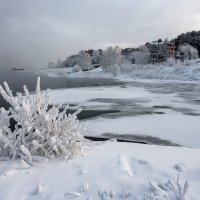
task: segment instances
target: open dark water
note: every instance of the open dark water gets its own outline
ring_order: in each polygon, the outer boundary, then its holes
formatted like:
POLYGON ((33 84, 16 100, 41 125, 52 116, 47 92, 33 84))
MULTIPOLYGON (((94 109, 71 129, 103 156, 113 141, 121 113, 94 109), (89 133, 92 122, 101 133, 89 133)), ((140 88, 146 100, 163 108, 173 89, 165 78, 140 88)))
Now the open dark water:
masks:
MULTIPOLYGON (((119 85, 120 83, 112 80, 106 79, 97 79, 77 78, 56 77, 51 77, 43 75, 40 75, 41 79, 41 89, 44 90, 48 88, 50 89, 69 88, 93 86, 98 86, 115 85, 119 85)), ((17 71, 10 69, 0 69, 0 85, 2 85, 4 81, 6 81, 10 87, 13 92, 13 94, 16 94, 16 92, 23 92, 23 85, 25 84, 29 90, 30 91, 35 91, 35 87, 38 74, 33 70, 29 70, 17 71)), ((0 94, 0 107, 3 107, 8 108, 8 105, 4 100, 0 94)))

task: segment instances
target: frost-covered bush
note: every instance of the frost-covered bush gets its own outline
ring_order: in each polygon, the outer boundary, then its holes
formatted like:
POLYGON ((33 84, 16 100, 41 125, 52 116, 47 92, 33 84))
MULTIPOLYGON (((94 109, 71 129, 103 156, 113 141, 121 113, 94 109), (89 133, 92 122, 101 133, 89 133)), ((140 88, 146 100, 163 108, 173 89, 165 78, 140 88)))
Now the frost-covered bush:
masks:
POLYGON ((124 73, 129 73, 133 72, 134 66, 134 64, 121 64, 121 72, 124 73))
POLYGON ((175 60, 175 58, 168 58, 165 64, 168 66, 172 67, 173 66, 192 66, 196 64, 196 60, 192 59, 191 60, 187 59, 186 59, 183 61, 179 60, 175 60))
POLYGON ((168 66, 175 66, 176 65, 176 61, 175 58, 171 57, 167 59, 166 64, 168 66))
POLYGON ((116 64, 109 66, 109 72, 113 74, 114 77, 115 75, 115 77, 119 75, 120 73, 120 66, 116 64))
POLYGON ((196 64, 189 66, 185 66, 184 63, 177 63, 177 65, 172 67, 164 65, 131 65, 133 66, 133 70, 130 74, 130 78, 131 77, 134 79, 148 79, 167 80, 178 80, 187 81, 194 80, 199 81, 200 79, 200 65, 196 63, 196 64))
POLYGON ((76 66, 73 66, 72 71, 73 72, 75 73, 81 71, 81 69, 78 65, 74 65, 76 66))
POLYGON ((136 51, 132 53, 134 55, 132 55, 134 59, 134 63, 137 64, 148 64, 150 56, 150 53, 147 47, 145 46, 140 46, 138 51, 136 51))
POLYGON ((80 125, 77 116, 78 111, 72 114, 66 114, 67 107, 61 112, 58 111, 61 106, 53 106, 49 109, 49 103, 50 99, 49 90, 42 92, 40 89, 40 79, 38 77, 35 94, 30 95, 28 89, 24 85, 24 95, 19 93, 14 97, 6 82, 4 82, 5 91, 1 85, 0 88, 0 93, 3 97, 11 106, 7 112, 2 107, 0 110, 0 157, 6 157, 14 159, 21 158, 29 162, 35 159, 39 159, 41 157, 54 158, 52 157, 64 156, 67 158, 71 158, 81 153, 82 149, 81 140, 82 142, 82 137, 80 134, 80 125), (9 122, 11 118, 16 122, 14 131, 12 132, 9 126, 9 122))
POLYGON ((190 45, 188 44, 186 45, 181 45, 179 46, 177 54, 184 60, 189 59, 189 60, 193 59, 197 59, 198 57, 198 50, 190 45))
POLYGON ((106 48, 106 50, 104 50, 101 54, 99 58, 99 62, 101 67, 103 70, 103 71, 107 72, 109 71, 109 67, 116 64, 119 65, 122 63, 121 47, 120 49, 118 46, 114 47, 114 48, 110 46, 111 47, 106 48))
POLYGON ((185 59, 183 63, 183 65, 188 66, 194 65, 195 64, 195 60, 191 59, 193 60, 185 59))
POLYGON ((160 184, 158 185, 152 182, 149 183, 150 189, 149 187, 150 191, 149 192, 145 192, 144 195, 144 200, 162 200, 167 199, 182 200, 186 200, 186 196, 189 186, 188 182, 186 180, 184 184, 185 185, 181 185, 179 181, 179 174, 176 182, 172 181, 174 180, 169 180, 169 181, 163 184, 160 184), (172 196, 171 197, 171 198, 168 197, 172 196))
POLYGON ((171 181, 168 182, 168 186, 169 188, 174 194, 176 198, 176 200, 186 200, 186 198, 185 197, 189 187, 189 185, 187 181, 185 182, 184 186, 181 186, 180 182, 179 181, 179 175, 176 182, 177 183, 175 183, 171 181))

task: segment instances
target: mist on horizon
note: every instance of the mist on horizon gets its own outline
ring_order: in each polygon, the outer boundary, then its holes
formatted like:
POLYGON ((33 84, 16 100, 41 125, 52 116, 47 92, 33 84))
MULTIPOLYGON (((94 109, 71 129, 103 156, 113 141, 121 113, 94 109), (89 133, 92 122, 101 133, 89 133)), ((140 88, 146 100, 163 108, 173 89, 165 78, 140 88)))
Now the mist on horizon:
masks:
POLYGON ((128 47, 136 47, 150 41, 162 38, 173 38, 180 34, 180 33, 200 29, 200 15, 199 11, 200 7, 200 0, 183 0, 179 1, 167 0, 154 0, 150 1, 146 0, 104 0, 100 1, 88 0, 80 1, 82 0, 61 0, 58 2, 51 0, 35 1, 19 0, 21 1, 10 0, 6 1, 0 0, 1 5, 0 12, 0 24, 1 28, 0 37, 0 68, 10 68, 14 67, 33 68, 33 67, 40 68, 46 67, 49 61, 55 62, 58 59, 64 60, 68 56, 75 53, 83 49, 93 49, 104 48, 109 45, 118 45, 123 48, 128 47))

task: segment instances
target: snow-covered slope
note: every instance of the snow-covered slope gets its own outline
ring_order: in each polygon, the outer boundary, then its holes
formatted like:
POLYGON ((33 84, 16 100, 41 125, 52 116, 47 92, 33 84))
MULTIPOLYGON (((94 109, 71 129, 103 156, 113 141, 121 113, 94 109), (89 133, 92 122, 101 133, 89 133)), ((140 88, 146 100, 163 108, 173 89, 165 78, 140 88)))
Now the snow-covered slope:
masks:
POLYGON ((197 200, 200 194, 200 150, 180 147, 167 147, 144 145, 125 143, 118 143, 109 141, 88 151, 85 156, 68 162, 61 160, 53 160, 46 163, 35 164, 31 169, 22 162, 16 161, 8 161, 0 162, 0 200, 14 200, 18 199, 23 200, 38 199, 47 200, 60 200, 65 199, 69 200, 74 199, 85 200, 89 199, 98 200, 114 199, 112 200, 131 199, 144 200, 144 195, 149 196, 148 200, 155 199, 164 200, 176 200, 174 192, 170 190, 172 184, 177 188, 176 184, 170 182, 175 182, 179 173, 180 176, 180 184, 182 188, 186 180, 189 182, 189 189, 186 195, 186 199, 197 200))

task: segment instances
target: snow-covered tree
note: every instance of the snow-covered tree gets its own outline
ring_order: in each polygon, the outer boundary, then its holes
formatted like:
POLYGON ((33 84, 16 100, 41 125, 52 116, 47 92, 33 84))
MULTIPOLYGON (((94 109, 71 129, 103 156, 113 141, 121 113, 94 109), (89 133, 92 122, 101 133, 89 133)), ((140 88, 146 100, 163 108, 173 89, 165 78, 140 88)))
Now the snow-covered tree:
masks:
POLYGON ((83 71, 86 71, 90 69, 91 67, 92 62, 92 58, 91 58, 90 54, 89 54, 82 50, 82 51, 79 52, 78 57, 78 62, 77 60, 78 65, 82 68, 83 71))
POLYGON ((65 61, 65 67, 72 67, 78 64, 78 55, 72 55, 68 57, 67 58, 65 61))
POLYGON ((95 50, 92 55, 92 63, 95 64, 99 64, 100 56, 100 50, 95 50))
POLYGON ((115 77, 120 74, 120 72, 121 70, 119 65, 117 64, 113 64, 115 65, 110 65, 109 68, 109 72, 113 74, 114 77, 115 75, 115 77))
POLYGON ((138 51, 133 52, 134 63, 137 64, 148 64, 149 59, 150 57, 150 53, 147 47, 145 46, 140 46, 138 51))
POLYGON ((149 62, 155 64, 153 63, 158 63, 165 62, 167 60, 168 56, 167 47, 167 43, 160 43, 154 42, 152 43, 148 43, 147 45, 148 51, 149 49, 150 55, 149 62))
POLYGON ((133 64, 128 63, 126 64, 127 63, 123 64, 120 66, 120 69, 121 73, 129 74, 133 72, 134 68, 135 65, 133 64))
POLYGON ((200 31, 193 31, 189 32, 180 34, 177 38, 174 39, 175 45, 178 46, 186 44, 188 44, 197 49, 200 57, 200 31))
POLYGON ((29 162, 33 161, 39 157, 45 157, 50 158, 60 156, 65 156, 66 158, 70 158, 82 152, 81 144, 82 138, 80 134, 80 125, 77 119, 77 115, 80 111, 67 115, 66 112, 68 105, 62 112, 58 112, 61 106, 53 106, 49 109, 49 103, 50 99, 49 90, 42 92, 40 90, 40 80, 38 77, 35 94, 30 95, 28 89, 24 85, 24 95, 18 92, 16 97, 13 96, 12 92, 6 82, 4 82, 5 89, 0 85, 0 93, 3 97, 11 106, 7 112, 2 107, 0 110, 0 157, 6 157, 14 159, 21 158, 29 162), (15 130, 11 131, 9 124, 11 117, 15 122, 15 130))
POLYGON ((198 50, 190 45, 186 44, 188 45, 181 45, 179 46, 177 54, 179 55, 182 60, 186 60, 189 59, 189 60, 193 59, 197 59, 198 57, 198 50))
POLYGON ((81 69, 78 65, 74 65, 76 66, 73 66, 72 70, 73 72, 77 72, 81 71, 81 69))
POLYGON ((65 67, 65 62, 60 60, 56 60, 58 61, 56 63, 50 62, 48 64, 48 68, 61 68, 65 67))
POLYGON ((47 67, 50 68, 56 68, 56 64, 52 62, 49 62, 47 67))
POLYGON ((109 66, 117 64, 118 65, 120 65, 122 61, 121 48, 117 47, 119 46, 114 47, 114 48, 110 46, 111 47, 105 48, 107 49, 103 51, 100 56, 100 64, 103 70, 107 72, 109 71, 109 66))

